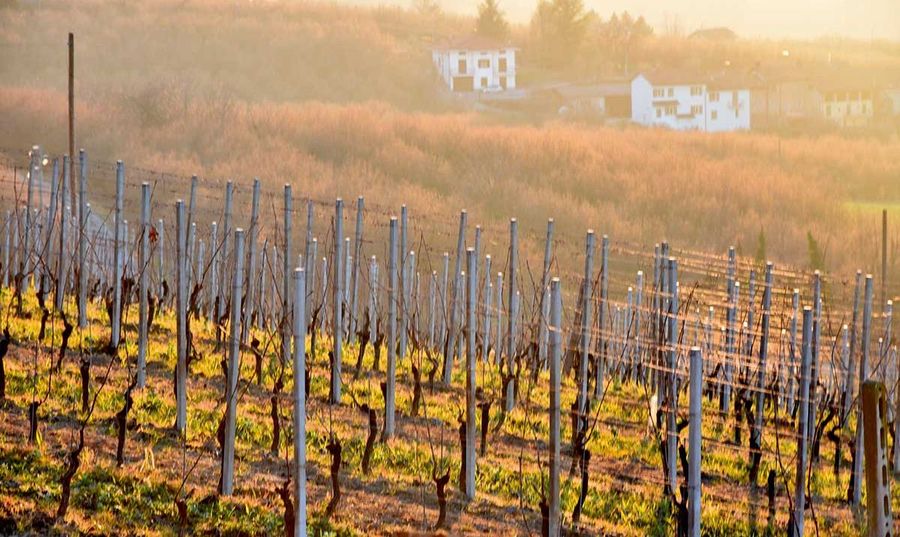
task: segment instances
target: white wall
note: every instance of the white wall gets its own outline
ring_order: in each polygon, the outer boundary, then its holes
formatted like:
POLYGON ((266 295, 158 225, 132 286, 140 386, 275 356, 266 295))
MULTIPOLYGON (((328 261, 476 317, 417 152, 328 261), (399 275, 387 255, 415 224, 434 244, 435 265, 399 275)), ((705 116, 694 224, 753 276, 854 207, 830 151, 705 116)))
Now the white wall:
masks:
POLYGON ((706 130, 710 132, 723 132, 750 129, 751 105, 749 90, 712 90, 707 92, 706 121, 706 130))
POLYGON ((642 75, 638 75, 631 83, 632 101, 632 121, 643 125, 669 128, 675 130, 695 130, 717 132, 750 129, 750 90, 719 91, 717 101, 710 101, 710 92, 705 84, 679 85, 654 85, 642 75))
POLYGON ((514 89, 516 85, 516 48, 508 48, 499 50, 433 50, 433 60, 442 78, 451 90, 454 90, 453 78, 459 76, 473 76, 473 90, 480 91, 488 89, 496 90, 501 88, 501 78, 506 77, 506 89, 514 89), (500 70, 500 58, 506 58, 506 67, 505 71, 500 70), (459 68, 460 59, 465 59, 465 72, 461 72, 459 68), (479 60, 488 62, 486 67, 479 67, 479 60))
POLYGON ((631 118, 633 122, 644 125, 652 125, 653 116, 652 103, 652 87, 647 79, 643 75, 639 75, 631 81, 631 98, 632 114, 631 118))

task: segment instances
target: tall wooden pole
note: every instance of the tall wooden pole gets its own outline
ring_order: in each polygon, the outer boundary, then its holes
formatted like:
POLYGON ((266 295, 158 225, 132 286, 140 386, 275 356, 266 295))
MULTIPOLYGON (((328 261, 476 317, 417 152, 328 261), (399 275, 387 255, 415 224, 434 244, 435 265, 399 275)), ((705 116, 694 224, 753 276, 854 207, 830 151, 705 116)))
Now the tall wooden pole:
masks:
MULTIPOLYGON (((75 155, 75 148, 74 119, 75 115, 74 104, 74 34, 70 32, 68 35, 68 154, 73 160, 75 155)), ((62 205, 64 207, 72 201, 67 199, 62 205)))
POLYGON ((808 403, 810 382, 811 347, 813 310, 807 306, 803 310, 803 334, 801 356, 801 365, 798 418, 797 439, 797 455, 796 459, 797 469, 795 474, 794 509, 788 531, 790 537, 802 537, 804 533, 805 501, 808 455, 807 448, 808 444, 807 423, 809 407, 808 403))
MULTIPOLYGON (((859 393, 861 394, 862 385, 868 380, 868 368, 873 295, 873 279, 871 274, 867 274, 865 278, 865 294, 863 312, 861 342, 861 352, 859 366, 859 393)), ((859 507, 861 500, 863 462, 864 456, 862 447, 864 440, 862 417, 862 406, 857 402, 857 418, 856 441, 857 450, 853 462, 851 481, 852 485, 849 497, 852 507, 859 507)))
MULTIPOLYGON (((586 424, 585 417, 588 411, 587 404, 588 374, 588 361, 590 346, 593 313, 592 290, 593 260, 595 246, 594 244, 594 230, 587 230, 584 272, 582 283, 582 299, 581 336, 580 347, 579 388, 577 397, 579 417, 579 424, 586 424)), ((598 383, 603 381, 598 377, 598 383)), ((602 393, 600 387, 597 393, 602 393)))
MULTIPOLYGON (((284 248, 282 282, 282 352, 285 363, 289 363, 291 358, 290 345, 293 328, 291 321, 291 296, 290 291, 291 279, 291 271, 293 263, 292 225, 293 205, 292 189, 290 184, 284 184, 284 248)), ((300 275, 305 277, 305 272, 300 275)), ((298 276, 294 275, 295 281, 298 276)))
POLYGON ((111 326, 110 348, 113 352, 118 348, 121 329, 122 278, 123 252, 122 236, 123 225, 123 209, 125 174, 124 163, 118 160, 116 170, 116 190, 114 236, 114 267, 113 274, 114 296, 111 326))
POLYGON ((231 304, 231 321, 228 354, 228 376, 226 388, 226 411, 225 438, 223 450, 221 489, 222 495, 227 496, 233 494, 235 446, 236 425, 237 387, 239 378, 241 325, 241 305, 243 292, 244 236, 244 231, 239 228, 235 230, 235 269, 233 274, 231 304))
POLYGON ((887 299, 887 282, 888 278, 887 273, 887 240, 888 236, 887 227, 887 209, 883 209, 882 216, 882 255, 881 288, 881 304, 883 308, 886 303, 887 299))
MULTIPOLYGON (((84 329, 87 325, 87 311, 86 307, 87 297, 87 268, 86 264, 87 254, 87 161, 86 152, 82 148, 79 152, 79 185, 78 208, 79 229, 78 242, 78 326, 84 329)), ((70 138, 70 145, 74 139, 70 138)), ((162 243, 160 235, 160 245, 162 243)))
POLYGON ((176 366, 176 403, 177 407, 176 420, 176 429, 182 436, 186 433, 186 399, 187 354, 186 317, 187 299, 185 285, 185 267, 184 262, 185 236, 185 209, 183 200, 177 200, 176 205, 176 254, 175 258, 176 308, 177 357, 176 366))
POLYGON ((305 313, 306 305, 305 271, 303 267, 297 267, 293 275, 294 286, 293 327, 294 357, 293 361, 294 383, 293 389, 294 409, 293 421, 294 427, 294 485, 295 489, 294 500, 295 516, 294 537, 303 537, 307 536, 307 499, 306 482, 307 478, 306 459, 306 381, 305 377, 306 369, 305 344, 306 328, 305 313))
POLYGON ((549 494, 548 516, 549 522, 548 537, 558 537, 560 533, 560 395, 561 388, 560 365, 562 351, 560 282, 559 278, 553 278, 550 283, 550 292, 549 337, 550 415, 549 494))
POLYGON ((465 472, 465 492, 467 500, 473 500, 475 496, 476 455, 475 451, 476 427, 476 365, 475 334, 477 299, 476 283, 477 279, 477 255, 474 248, 467 248, 466 334, 467 349, 466 364, 466 401, 465 472))
POLYGON ((397 230, 398 222, 396 217, 391 217, 389 227, 388 283, 388 315, 387 338, 387 375, 385 387, 385 417, 383 435, 385 439, 393 438, 395 425, 395 377, 396 373, 397 325, 398 285, 397 262, 397 230))
POLYGON ((147 355, 149 319, 148 297, 150 255, 149 235, 150 221, 150 183, 144 182, 141 186, 141 229, 140 233, 139 266, 139 340, 137 374, 137 386, 143 389, 146 379, 146 359, 147 355))
POLYGON ((330 403, 339 405, 341 401, 341 381, 343 325, 342 318, 343 290, 342 266, 343 230, 343 200, 339 198, 335 204, 333 272, 333 357, 331 367, 331 384, 330 403))
MULTIPOLYGON (((518 223, 516 218, 511 218, 510 223, 510 240, 508 282, 508 301, 509 315, 507 321, 507 347, 506 356, 507 364, 506 369, 509 379, 505 394, 505 410, 510 413, 515 405, 516 394, 515 379, 513 372, 515 365, 516 335, 516 317, 515 313, 516 289, 516 280, 518 260, 518 223)), ((579 401, 583 404, 583 398, 579 401)))

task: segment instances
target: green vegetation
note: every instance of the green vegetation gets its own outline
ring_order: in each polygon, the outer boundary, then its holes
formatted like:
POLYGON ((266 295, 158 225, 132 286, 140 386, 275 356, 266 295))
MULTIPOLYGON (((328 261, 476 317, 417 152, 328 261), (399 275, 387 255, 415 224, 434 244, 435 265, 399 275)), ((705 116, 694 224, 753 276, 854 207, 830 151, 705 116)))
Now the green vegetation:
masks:
MULTIPOLYGON (((173 500, 187 494, 189 528, 196 533, 218 530, 228 534, 274 534, 282 531, 282 507, 274 488, 288 473, 290 426, 290 376, 281 397, 283 433, 279 456, 268 454, 272 436, 268 391, 277 367, 268 369, 263 387, 252 382, 252 358, 243 357, 237 436, 238 468, 234 498, 219 498, 214 494, 219 471, 214 436, 222 411, 223 381, 211 325, 194 322, 200 359, 192 365, 189 380, 189 424, 184 448, 172 431, 174 401, 170 394, 174 354, 169 340, 175 325, 170 311, 163 311, 151 335, 148 387, 137 394, 127 435, 125 466, 115 468, 113 415, 121 406, 126 377, 133 368, 135 325, 126 323, 126 341, 117 360, 93 356, 92 390, 96 391, 108 367, 112 373, 88 428, 88 447, 73 485, 72 507, 66 520, 55 522, 57 530, 169 535, 179 528, 173 500), (178 490, 187 470, 186 487, 178 490)), ((307 442, 310 465, 310 506, 312 535, 351 536, 398 529, 428 529, 437 516, 432 477, 435 468, 451 468, 450 522, 454 532, 519 531, 524 520, 534 530, 545 471, 548 427, 543 408, 548 397, 546 372, 519 394, 527 399, 502 420, 498 401, 492 406, 487 456, 478 458, 478 500, 466 508, 456 493, 459 453, 456 428, 463 404, 464 373, 457 367, 451 390, 425 390, 424 417, 407 416, 412 394, 410 363, 423 357, 402 357, 398 369, 399 436, 391 443, 376 443, 370 476, 360 474, 365 435, 364 414, 348 406, 327 406, 327 357, 322 346, 309 362, 312 375, 307 442), (332 433, 343 443, 343 507, 328 521, 322 512, 329 496, 327 442, 332 433)), ((54 524, 50 516, 60 495, 58 478, 80 413, 77 360, 88 340, 104 342, 105 315, 92 303, 90 328, 73 334, 74 345, 39 412, 42 442, 30 447, 23 443, 24 407, 33 395, 47 390, 48 351, 58 342, 59 322, 55 319, 45 341, 36 342, 36 303, 28 296, 24 317, 11 319, 10 329, 16 345, 6 360, 8 397, 0 430, 0 524, 14 524, 20 531, 54 524)), ((662 492, 663 475, 659 463, 658 439, 647 426, 648 395, 643 387, 616 382, 595 414, 599 420, 587 446, 592 451, 590 485, 581 521, 587 531, 620 535, 670 535, 675 527, 670 504, 662 492)), ((773 469, 779 474, 777 527, 767 526, 764 491, 747 488, 747 447, 731 445, 732 424, 718 416, 715 403, 704 403, 704 535, 778 535, 786 521, 788 486, 793 480, 793 444, 786 429, 777 445, 773 428, 764 435, 762 475, 773 469), (776 457, 780 451, 785 474, 776 457)), ((824 444, 812 487, 820 527, 833 535, 853 535, 857 530, 843 501, 849 472, 835 479, 830 472, 832 445, 824 444)), ((348 398, 382 409, 378 384, 382 371, 367 373, 347 385, 348 398)), ((478 384, 489 399, 499 399, 499 377, 490 365, 478 364, 478 384)), ((579 481, 564 474, 561 505, 568 517, 577 500, 579 481)), ((267 363, 277 364, 277 338, 259 331, 267 363)), ((566 378, 561 407, 568 408, 575 399, 574 386, 566 378)), ((365 354, 365 368, 372 368, 371 347, 365 354)), ((564 451, 563 472, 571 461, 564 451)), ((3 292, 0 301, 8 305, 9 295, 3 292)), ((355 347, 348 345, 347 356, 355 355, 355 347)))

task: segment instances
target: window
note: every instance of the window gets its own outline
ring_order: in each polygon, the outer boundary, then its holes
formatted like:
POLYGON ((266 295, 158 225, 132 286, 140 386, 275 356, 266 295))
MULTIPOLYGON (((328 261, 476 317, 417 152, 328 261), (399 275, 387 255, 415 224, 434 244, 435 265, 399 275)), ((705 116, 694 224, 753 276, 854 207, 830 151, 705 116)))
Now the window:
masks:
POLYGON ((709 99, 707 99, 711 102, 718 102, 719 98, 719 92, 715 91, 709 93, 709 99))
POLYGON ((488 59, 479 59, 477 64, 479 68, 483 69, 488 68, 490 68, 490 60, 488 59))
POLYGON ((701 105, 692 105, 691 110, 691 114, 695 116, 702 115, 703 111, 703 106, 701 105))
POLYGON ((676 113, 676 106, 674 105, 667 105, 665 108, 666 115, 675 115, 676 113))
POLYGON ((662 88, 654 88, 653 91, 653 97, 656 98, 661 98, 665 96, 665 90, 662 88))
POLYGON ((499 59, 499 70, 502 72, 506 72, 508 69, 507 60, 504 56, 499 59))
POLYGON ((716 110, 712 110, 710 113, 710 119, 715 121, 718 117, 717 111, 716 110))
POLYGON ((691 96, 700 96, 703 94, 703 90, 702 86, 692 86, 690 92, 691 96))
POLYGON ((670 87, 669 87, 667 91, 668 98, 669 97, 674 97, 674 88, 670 87))
POLYGON ((467 70, 467 64, 466 60, 464 56, 460 56, 458 62, 458 70, 459 74, 466 74, 467 70))

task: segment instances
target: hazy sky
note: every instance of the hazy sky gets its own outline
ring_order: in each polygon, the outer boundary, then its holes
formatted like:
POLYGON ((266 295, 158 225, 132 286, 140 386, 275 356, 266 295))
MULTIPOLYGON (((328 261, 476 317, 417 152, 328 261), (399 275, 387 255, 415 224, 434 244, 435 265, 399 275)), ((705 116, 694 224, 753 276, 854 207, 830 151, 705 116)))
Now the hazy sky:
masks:
MULTIPOLYGON (((584 0, 585 6, 606 17, 609 13, 626 10, 631 13, 643 15, 658 31, 662 31, 670 21, 677 20, 684 31, 689 32, 702 27, 728 26, 745 37, 783 37, 810 38, 825 35, 840 35, 866 39, 873 37, 900 40, 900 0, 584 0)), ((538 0, 501 0, 501 6, 511 20, 521 22, 528 21, 538 0)), ((448 12, 475 13, 479 0, 438 0, 439 4, 448 12)), ((412 4, 412 0, 338 0, 348 3, 370 5, 393 4, 408 6, 412 4)))

